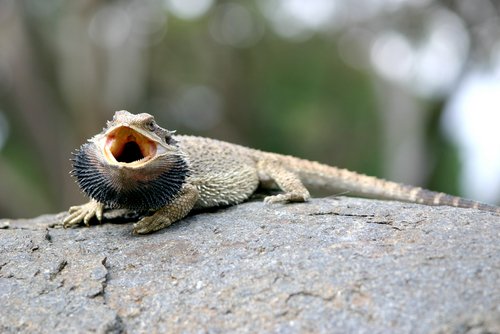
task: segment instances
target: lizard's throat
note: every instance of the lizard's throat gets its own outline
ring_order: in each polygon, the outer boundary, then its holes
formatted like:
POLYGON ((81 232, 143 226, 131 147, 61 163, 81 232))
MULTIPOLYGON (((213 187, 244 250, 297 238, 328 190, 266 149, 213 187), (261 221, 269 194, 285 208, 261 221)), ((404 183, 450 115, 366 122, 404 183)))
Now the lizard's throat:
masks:
MULTIPOLYGON (((75 176, 80 187, 87 195, 111 208, 125 208, 135 210, 155 210, 171 202, 180 192, 188 175, 188 166, 182 154, 173 154, 150 158, 146 162, 143 158, 129 162, 121 162, 117 159, 129 160, 138 155, 137 148, 126 146, 131 144, 125 143, 122 152, 114 158, 120 163, 109 163, 109 157, 105 157, 102 149, 93 141, 85 144, 77 151, 73 160, 73 166, 72 175, 75 176)), ((113 148, 110 148, 109 152, 113 152, 113 148)))

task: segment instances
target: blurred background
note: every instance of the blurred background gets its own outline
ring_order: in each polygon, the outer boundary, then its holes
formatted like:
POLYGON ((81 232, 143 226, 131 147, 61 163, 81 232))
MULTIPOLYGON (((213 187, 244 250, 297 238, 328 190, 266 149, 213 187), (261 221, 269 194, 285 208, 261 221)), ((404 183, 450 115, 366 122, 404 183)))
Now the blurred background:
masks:
POLYGON ((90 137, 99 132, 116 110, 125 109, 134 113, 147 112, 155 115, 159 124, 180 133, 208 136, 265 150, 294 155, 405 183, 418 185, 494 204, 500 202, 500 2, 495 0, 226 0, 128 0, 122 1, 0 0, 0 217, 28 217, 62 210, 86 200, 70 176, 70 154, 90 137))

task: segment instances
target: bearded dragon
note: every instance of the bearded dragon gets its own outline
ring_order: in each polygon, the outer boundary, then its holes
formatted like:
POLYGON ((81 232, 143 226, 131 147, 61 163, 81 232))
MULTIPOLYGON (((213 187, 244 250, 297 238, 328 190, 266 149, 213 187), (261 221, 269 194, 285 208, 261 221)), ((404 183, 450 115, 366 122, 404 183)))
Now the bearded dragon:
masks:
POLYGON ((63 227, 69 227, 83 223, 88 226, 90 221, 94 217, 101 222, 104 209, 120 208, 145 214, 134 226, 134 232, 138 234, 150 233, 164 228, 181 219, 194 209, 234 205, 249 199, 259 186, 277 186, 283 192, 265 198, 264 203, 305 202, 311 197, 307 187, 319 186, 334 191, 342 190, 354 195, 432 205, 445 205, 500 213, 500 208, 461 198, 416 187, 405 185, 294 157, 265 152, 217 140, 201 137, 177 135, 159 126, 152 115, 145 113, 135 115, 124 110, 116 112, 113 118, 102 131, 80 147, 74 155, 72 173, 83 192, 92 199, 86 204, 69 208, 69 215, 63 220, 63 227))

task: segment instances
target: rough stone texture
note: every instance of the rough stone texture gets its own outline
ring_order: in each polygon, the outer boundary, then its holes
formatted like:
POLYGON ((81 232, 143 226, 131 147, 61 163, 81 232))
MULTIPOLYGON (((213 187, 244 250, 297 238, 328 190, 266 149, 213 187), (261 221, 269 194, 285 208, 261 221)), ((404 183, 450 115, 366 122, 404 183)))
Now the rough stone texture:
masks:
POLYGON ((131 224, 103 224, 88 228, 62 229, 53 227, 65 214, 43 216, 32 220, 0 221, 0 333, 34 332, 58 333, 79 332, 154 332, 219 333, 226 332, 329 333, 500 333, 500 217, 490 213, 445 207, 428 207, 402 203, 343 198, 332 199, 315 199, 308 203, 288 205, 268 205, 258 202, 193 215, 156 234, 138 237, 131 234, 131 224))

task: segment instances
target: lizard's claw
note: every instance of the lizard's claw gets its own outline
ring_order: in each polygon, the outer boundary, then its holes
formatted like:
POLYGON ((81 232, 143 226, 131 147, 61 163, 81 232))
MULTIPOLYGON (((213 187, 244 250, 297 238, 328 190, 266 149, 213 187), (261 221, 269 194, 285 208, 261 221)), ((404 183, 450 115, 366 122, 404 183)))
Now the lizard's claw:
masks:
POLYGON ((92 200, 87 203, 82 205, 70 207, 68 211, 69 215, 63 220, 63 227, 66 228, 74 226, 79 224, 83 221, 86 226, 88 226, 91 219, 95 216, 99 222, 102 221, 103 213, 103 204, 98 202, 94 200, 92 200))

